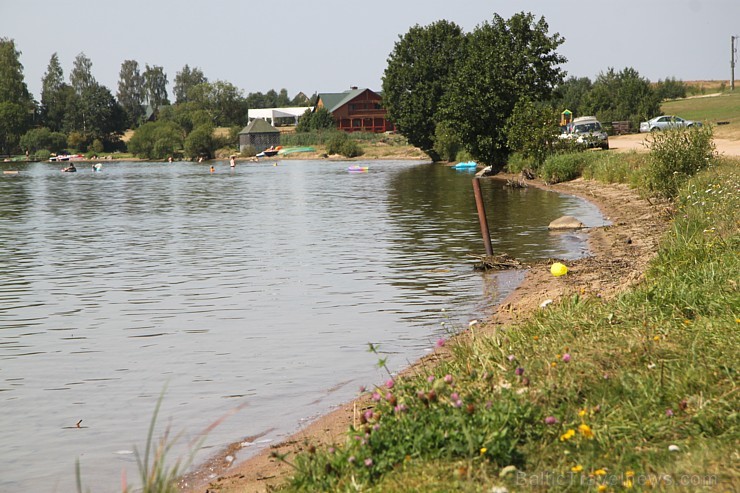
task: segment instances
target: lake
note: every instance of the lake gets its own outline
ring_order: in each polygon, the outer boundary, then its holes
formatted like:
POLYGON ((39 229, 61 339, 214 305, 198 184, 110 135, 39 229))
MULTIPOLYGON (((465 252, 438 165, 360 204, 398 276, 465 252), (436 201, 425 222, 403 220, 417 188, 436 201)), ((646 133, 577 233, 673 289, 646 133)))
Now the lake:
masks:
MULTIPOLYGON (((438 339, 466 327, 469 320, 483 317, 522 280, 523 271, 481 273, 472 269, 474 259, 484 253, 471 184, 472 174, 433 164, 401 161, 268 161, 238 164, 232 171, 225 161, 212 164, 105 162, 100 173, 81 163, 77 173, 60 173, 61 163, 0 163, 0 170, 20 170, 18 174, 0 174, 0 415, 1 419, 0 492, 75 492, 75 461, 79 458, 83 482, 94 493, 120 492, 121 470, 136 484, 135 448, 143 452, 150 420, 162 393, 157 436, 169 427, 173 435, 182 434, 172 457, 187 453, 187 442, 225 413, 241 408, 208 434, 197 461, 233 442, 257 436, 240 458, 285 437, 310 420, 355 397, 360 386, 383 382, 376 355, 367 352, 369 342, 377 344, 394 372, 430 351, 438 339), (369 166, 366 173, 348 173, 348 165, 369 166)), ((573 259, 587 254, 584 233, 548 232, 547 223, 563 215, 574 215, 591 227, 605 224, 596 207, 580 199, 534 188, 510 189, 494 179, 482 182, 494 250, 522 259, 549 258, 573 259)))

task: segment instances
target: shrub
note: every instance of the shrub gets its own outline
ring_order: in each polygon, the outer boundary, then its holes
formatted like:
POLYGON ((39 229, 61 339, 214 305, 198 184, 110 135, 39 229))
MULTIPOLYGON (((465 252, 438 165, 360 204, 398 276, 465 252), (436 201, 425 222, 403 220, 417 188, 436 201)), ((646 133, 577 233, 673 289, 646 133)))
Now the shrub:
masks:
POLYGON ((510 173, 519 173, 525 170, 533 170, 537 168, 537 167, 533 160, 518 152, 513 152, 515 153, 510 154, 506 166, 506 170, 510 173))
POLYGON ((585 156, 591 153, 572 153, 570 154, 557 154, 549 156, 540 168, 538 174, 543 181, 550 183, 557 183, 571 180, 577 178, 581 173, 585 166, 587 159, 585 156))
POLYGON ((327 154, 341 154, 342 146, 349 140, 349 136, 343 132, 337 132, 331 136, 326 144, 327 146, 327 154))
POLYGON ((84 148, 87 142, 86 137, 82 133, 75 131, 69 133, 67 137, 67 145, 69 149, 79 150, 84 148))
POLYGON ((257 152, 255 147, 251 145, 246 145, 240 153, 241 157, 252 157, 256 156, 257 152))
POLYGON ((44 127, 30 130, 20 138, 20 147, 32 153, 39 150, 47 149, 51 152, 59 152, 65 149, 67 142, 67 138, 63 133, 57 132, 52 132, 47 128, 44 127))
POLYGON ((88 148, 88 152, 89 151, 93 153, 102 153, 104 150, 104 146, 101 140, 99 139, 94 139, 92 143, 88 148))
POLYGON ((38 161, 45 161, 49 159, 51 155, 50 151, 46 149, 41 149, 36 151, 34 155, 34 159, 38 161))
POLYGON ((339 154, 350 158, 360 156, 364 154, 364 152, 359 144, 354 140, 348 139, 341 145, 339 154))
POLYGON ((679 189, 690 177, 709 166, 716 158, 715 146, 712 139, 713 135, 712 128, 708 126, 685 128, 652 133, 649 137, 646 144, 651 153, 645 173, 645 185, 650 191, 667 198, 674 198, 677 194, 679 189))
POLYGON ((199 156, 205 156, 209 158, 213 156, 214 147, 213 128, 211 124, 205 124, 197 127, 187 136, 184 142, 184 148, 186 156, 193 158, 199 156))
POLYGON ((455 160, 459 151, 461 150, 461 144, 448 124, 444 122, 440 122, 435 129, 435 139, 433 149, 438 155, 440 160, 444 160, 451 162, 455 160))
POLYGON ((168 121, 148 122, 137 129, 128 144, 129 151, 140 157, 150 159, 162 159, 175 154, 178 150, 182 148, 183 143, 182 128, 174 122, 168 121))

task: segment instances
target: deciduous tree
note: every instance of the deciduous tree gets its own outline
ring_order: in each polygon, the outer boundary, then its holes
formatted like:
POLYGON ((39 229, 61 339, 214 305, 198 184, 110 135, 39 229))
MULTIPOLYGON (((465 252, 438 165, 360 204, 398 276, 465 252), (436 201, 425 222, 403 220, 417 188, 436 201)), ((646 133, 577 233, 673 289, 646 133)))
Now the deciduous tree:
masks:
POLYGON ((34 111, 34 103, 25 83, 23 73, 23 67, 20 61, 20 51, 16 49, 14 40, 6 38, 0 38, 0 153, 7 154, 16 149, 20 138, 30 126, 30 117, 34 111))
POLYGON ((549 100, 554 86, 563 81, 563 70, 558 66, 567 60, 555 51, 565 40, 558 34, 548 35, 549 26, 543 17, 536 21, 532 14, 521 12, 506 20, 495 13, 492 21, 481 24, 469 35, 464 60, 457 67, 455 77, 450 77, 449 86, 444 98, 442 114, 463 145, 477 161, 499 168, 503 166, 509 153, 505 126, 518 101, 526 97, 534 101, 549 100))
POLYGON ((161 106, 170 105, 166 88, 168 81, 162 66, 150 66, 147 64, 143 75, 144 79, 144 84, 147 100, 153 111, 157 111, 161 106))
POLYGON ((438 113, 441 100, 446 91, 451 79, 457 77, 456 65, 463 59, 465 44, 465 37, 460 27, 451 22, 442 20, 425 27, 417 25, 413 27, 397 41, 388 59, 388 63, 383 76, 383 105, 400 133, 408 138, 410 143, 420 148, 436 161, 440 157, 434 149, 435 137, 435 128, 441 119, 438 113))
POLYGON ((208 80, 200 69, 196 67, 192 68, 192 69, 186 64, 181 71, 176 74, 174 82, 174 87, 175 103, 178 104, 189 102, 188 92, 194 87, 200 84, 208 82, 208 80))
POLYGON ((42 79, 42 85, 40 111, 41 121, 52 131, 60 131, 63 127, 65 108, 65 103, 64 88, 69 86, 65 85, 63 72, 56 52, 51 56, 47 70, 42 79))
POLYGON ((138 126, 142 121, 145 114, 144 102, 146 97, 144 85, 144 79, 140 71, 138 62, 134 60, 125 60, 122 64, 120 69, 117 96, 117 100, 124 110, 126 114, 127 125, 132 128, 138 126))

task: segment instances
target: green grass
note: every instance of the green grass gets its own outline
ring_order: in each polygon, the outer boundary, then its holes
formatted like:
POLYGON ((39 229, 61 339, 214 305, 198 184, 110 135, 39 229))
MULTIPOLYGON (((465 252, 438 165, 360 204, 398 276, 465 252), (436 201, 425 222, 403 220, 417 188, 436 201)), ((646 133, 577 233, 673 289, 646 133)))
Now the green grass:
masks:
POLYGON ((493 329, 493 335, 481 336, 475 327, 448 344, 453 357, 427 373, 397 380, 375 390, 374 408, 357 428, 349 431, 346 443, 333 449, 311 451, 292 458, 297 474, 283 491, 489 491, 498 486, 513 491, 623 491, 636 490, 731 491, 740 481, 737 457, 738 421, 737 368, 740 353, 738 280, 740 276, 738 217, 740 206, 740 177, 737 161, 723 161, 691 179, 675 201, 676 214, 670 234, 665 239, 642 284, 607 302, 588 289, 540 312, 523 324, 493 329), (682 489, 677 487, 683 480, 690 483, 682 489))

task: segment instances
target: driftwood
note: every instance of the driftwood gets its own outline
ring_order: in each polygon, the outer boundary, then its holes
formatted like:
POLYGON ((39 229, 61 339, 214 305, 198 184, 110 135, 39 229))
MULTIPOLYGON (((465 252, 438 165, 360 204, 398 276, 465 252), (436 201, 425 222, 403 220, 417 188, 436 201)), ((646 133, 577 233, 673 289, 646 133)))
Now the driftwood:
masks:
POLYGON ((528 267, 514 258, 506 254, 500 254, 498 255, 478 257, 478 261, 474 265, 475 270, 497 270, 518 269, 524 268, 528 267))

